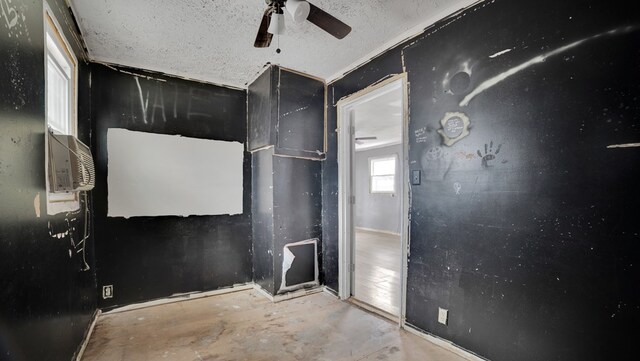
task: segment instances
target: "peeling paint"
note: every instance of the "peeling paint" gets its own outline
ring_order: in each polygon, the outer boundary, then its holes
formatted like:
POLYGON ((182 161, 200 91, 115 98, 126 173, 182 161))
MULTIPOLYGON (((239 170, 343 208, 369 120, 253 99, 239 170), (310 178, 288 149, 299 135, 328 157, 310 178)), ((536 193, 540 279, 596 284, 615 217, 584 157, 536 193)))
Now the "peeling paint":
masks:
MULTIPOLYGON (((319 274, 317 254, 317 239, 311 239, 307 240, 285 244, 282 255, 283 259, 282 266, 282 278, 280 287, 278 293, 288 292, 291 291, 309 286, 314 286, 319 285, 319 274), (306 245, 313 245, 313 253, 314 257, 312 266, 313 268, 314 279, 310 281, 297 284, 287 284, 287 273, 290 271, 294 264, 296 257, 290 248, 295 247, 303 246, 306 245)), ((297 270, 302 271, 299 267, 297 270)))

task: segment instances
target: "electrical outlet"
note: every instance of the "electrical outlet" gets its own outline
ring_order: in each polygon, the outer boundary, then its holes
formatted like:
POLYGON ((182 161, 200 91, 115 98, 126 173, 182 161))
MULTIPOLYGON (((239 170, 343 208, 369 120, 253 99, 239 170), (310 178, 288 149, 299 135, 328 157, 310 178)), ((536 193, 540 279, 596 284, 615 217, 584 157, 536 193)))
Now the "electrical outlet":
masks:
POLYGON ((447 325, 448 323, 448 310, 440 308, 439 307, 438 318, 438 322, 444 325, 447 325))
POLYGON ((106 285, 104 286, 103 287, 103 294, 102 292, 103 299, 113 298, 113 285, 106 285))

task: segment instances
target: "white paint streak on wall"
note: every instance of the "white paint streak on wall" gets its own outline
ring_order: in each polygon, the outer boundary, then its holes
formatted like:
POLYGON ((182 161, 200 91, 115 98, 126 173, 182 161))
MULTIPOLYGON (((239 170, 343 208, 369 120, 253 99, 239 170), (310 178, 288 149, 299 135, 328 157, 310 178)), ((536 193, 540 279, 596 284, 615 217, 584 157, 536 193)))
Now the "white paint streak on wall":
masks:
POLYGON ((19 17, 17 12, 14 7, 11 6, 7 0, 0 0, 0 5, 1 11, 6 23, 6 27, 10 30, 17 25, 19 17))
POLYGON ((510 77, 532 66, 545 62, 548 58, 562 53, 572 49, 592 40, 598 39, 605 36, 613 36, 628 33, 637 30, 638 26, 628 26, 615 29, 588 37, 566 45, 551 51, 537 56, 494 77, 487 80, 482 83, 469 94, 460 102, 460 106, 467 106, 473 98, 488 89, 500 83, 510 77))
POLYGON ((124 129, 110 128, 107 133, 108 167, 108 216, 113 217, 215 215, 243 213, 243 169, 244 145, 238 142, 228 142, 131 131, 124 129))
POLYGON ((305 106, 300 108, 286 113, 281 116, 284 117, 285 117, 292 114, 305 110, 309 108, 309 106, 305 106))
POLYGON ((51 234, 51 237, 54 238, 60 239, 65 238, 68 234, 69 236, 69 230, 67 230, 67 231, 59 233, 51 234))
POLYGON ((627 143, 625 144, 619 144, 611 145, 607 146, 608 149, 623 148, 631 148, 640 147, 640 143, 627 143))
POLYGON ((509 48, 502 51, 501 51, 489 56, 489 58, 495 58, 502 55, 507 53, 513 50, 514 49, 509 48))
POLYGON ((34 208, 37 219, 41 217, 41 204, 40 193, 38 192, 34 198, 34 208))
POLYGON ((141 86, 138 77, 134 77, 135 81, 138 87, 140 100, 144 123, 147 124, 147 115, 148 103, 149 93, 147 90, 146 102, 143 95, 141 86))

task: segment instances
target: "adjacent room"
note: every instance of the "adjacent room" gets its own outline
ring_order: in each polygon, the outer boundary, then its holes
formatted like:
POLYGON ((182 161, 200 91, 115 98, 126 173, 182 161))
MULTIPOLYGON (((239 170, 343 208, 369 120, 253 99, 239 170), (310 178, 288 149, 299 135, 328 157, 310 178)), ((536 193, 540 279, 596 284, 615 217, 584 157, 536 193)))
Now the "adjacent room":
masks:
POLYGON ((634 359, 640 334, 640 224, 640 4, 631 1, 423 0, 372 1, 290 0, 0 0, 0 361, 263 360, 597 361, 634 359))

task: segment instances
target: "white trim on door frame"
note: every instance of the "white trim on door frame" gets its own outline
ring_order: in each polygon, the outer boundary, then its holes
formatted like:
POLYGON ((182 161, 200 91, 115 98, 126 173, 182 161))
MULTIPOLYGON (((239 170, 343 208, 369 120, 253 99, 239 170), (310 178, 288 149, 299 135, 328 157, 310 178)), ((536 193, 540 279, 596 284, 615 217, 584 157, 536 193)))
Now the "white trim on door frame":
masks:
POLYGON ((341 99, 337 104, 338 158, 339 237, 338 244, 339 254, 338 277, 339 286, 338 295, 340 299, 345 300, 351 297, 353 266, 353 244, 354 234, 353 217, 352 166, 354 149, 352 145, 354 132, 352 111, 354 107, 381 95, 401 88, 403 95, 403 124, 402 137, 401 176, 400 181, 402 196, 402 212, 401 235, 402 258, 401 279, 400 313, 398 322, 402 328, 405 322, 409 233, 409 187, 408 140, 408 82, 406 73, 400 73, 341 99))

